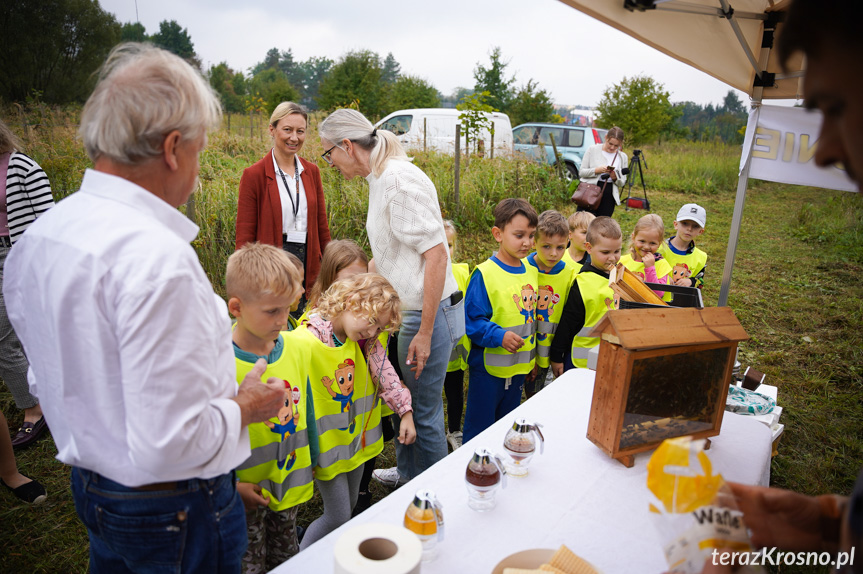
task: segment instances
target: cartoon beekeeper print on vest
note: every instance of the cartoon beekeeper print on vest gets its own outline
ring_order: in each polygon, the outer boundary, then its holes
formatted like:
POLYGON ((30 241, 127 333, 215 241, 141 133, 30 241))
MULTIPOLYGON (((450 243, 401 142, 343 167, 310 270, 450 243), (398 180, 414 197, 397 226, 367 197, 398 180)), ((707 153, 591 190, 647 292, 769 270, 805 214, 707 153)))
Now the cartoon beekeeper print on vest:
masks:
MULTIPOLYGON (((346 361, 339 364, 335 372, 335 380, 327 376, 323 377, 321 381, 328 392, 332 396, 334 400, 341 403, 341 412, 349 412, 353 402, 353 396, 355 372, 355 365, 353 359, 346 359, 346 361), (332 387, 334 381, 337 385, 340 392, 336 392, 332 387)), ((355 421, 351 420, 349 427, 340 428, 339 430, 348 430, 353 434, 355 426, 355 421)))
MULTIPOLYGON (((278 423, 274 423, 269 420, 263 422, 272 432, 280 435, 282 443, 286 436, 292 435, 296 432, 300 414, 297 406, 301 397, 299 387, 291 385, 288 381, 284 381, 285 385, 285 396, 284 405, 279 411, 277 415, 278 423)), ((290 452, 286 458, 277 460, 277 467, 281 470, 290 470, 296 461, 296 450, 290 452)))
MULTIPOLYGON (((536 320, 539 322, 550 322, 550 317, 554 311, 554 305, 559 302, 561 297, 559 293, 554 293, 554 288, 550 285, 539 285, 538 290, 538 295, 536 307, 536 320)), ((537 341, 543 341, 548 338, 548 333, 537 333, 537 341)))

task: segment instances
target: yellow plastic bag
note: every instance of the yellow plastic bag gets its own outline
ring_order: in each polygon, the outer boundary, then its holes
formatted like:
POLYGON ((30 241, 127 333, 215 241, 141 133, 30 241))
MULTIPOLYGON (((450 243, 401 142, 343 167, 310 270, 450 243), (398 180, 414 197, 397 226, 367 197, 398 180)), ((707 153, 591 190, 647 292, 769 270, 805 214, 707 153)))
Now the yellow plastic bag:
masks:
MULTIPOLYGON (((753 552, 742 513, 738 509, 732 492, 720 474, 714 474, 712 464, 704 449, 705 440, 693 440, 689 437, 680 437, 664 441, 651 457, 647 465, 647 486, 656 499, 649 507, 661 539, 670 574, 700 574, 707 559, 716 559, 715 549, 726 549, 736 552, 753 552)), ((764 570, 750 566, 738 571, 742 573, 758 573, 764 570)))

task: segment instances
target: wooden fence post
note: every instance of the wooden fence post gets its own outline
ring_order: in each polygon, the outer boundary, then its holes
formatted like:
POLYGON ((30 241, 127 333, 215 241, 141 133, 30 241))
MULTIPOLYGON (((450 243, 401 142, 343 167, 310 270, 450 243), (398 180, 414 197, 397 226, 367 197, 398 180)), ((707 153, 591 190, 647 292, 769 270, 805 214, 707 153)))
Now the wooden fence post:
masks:
POLYGON ((428 118, 424 117, 423 136, 423 146, 424 152, 427 152, 427 119, 428 118))
POLYGON ((253 136, 253 132, 252 123, 253 114, 252 110, 249 110, 249 136, 250 140, 253 136))
POLYGON ((490 158, 494 160, 494 131, 492 130, 490 135, 491 137, 491 141, 490 158))
POLYGON ((552 133, 549 133, 549 138, 551 142, 555 159, 555 164, 560 178, 562 179, 563 175, 560 155, 558 153, 554 137, 552 133))
POLYGON ((455 212, 457 212, 459 205, 460 162, 460 148, 461 128, 461 124, 457 122, 455 129, 455 161, 454 184, 454 194, 455 212))

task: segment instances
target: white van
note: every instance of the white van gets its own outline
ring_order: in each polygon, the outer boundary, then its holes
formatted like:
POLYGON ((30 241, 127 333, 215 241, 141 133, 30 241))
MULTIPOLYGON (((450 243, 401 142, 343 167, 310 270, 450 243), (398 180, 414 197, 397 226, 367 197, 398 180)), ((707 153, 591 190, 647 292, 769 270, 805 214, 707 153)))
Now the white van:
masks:
MULTIPOLYGON (((374 127, 388 130, 397 135, 402 143, 407 149, 422 150, 424 146, 424 134, 427 149, 449 154, 453 154, 455 149, 455 125, 460 122, 459 116, 462 112, 451 108, 426 108, 416 109, 400 110, 390 114, 377 123, 374 127)), ((512 129, 509 117, 504 112, 484 113, 492 119, 494 127, 494 156, 511 156, 513 149, 512 129)), ((484 148, 487 155, 491 148, 492 138, 488 130, 483 130, 481 137, 484 142, 484 148)), ((463 128, 460 147, 463 154, 465 149, 465 138, 463 128)), ((471 151, 476 151, 476 142, 470 141, 471 151)))

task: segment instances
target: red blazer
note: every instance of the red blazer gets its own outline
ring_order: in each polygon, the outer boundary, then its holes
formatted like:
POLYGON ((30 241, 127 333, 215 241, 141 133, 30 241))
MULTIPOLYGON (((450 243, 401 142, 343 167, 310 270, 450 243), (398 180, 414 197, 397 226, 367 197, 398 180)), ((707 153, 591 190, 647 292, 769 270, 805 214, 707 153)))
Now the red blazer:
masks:
MULTIPOLYGON (((244 171, 240 182, 236 226, 236 250, 247 243, 255 241, 281 247, 283 246, 282 209, 272 157, 272 150, 260 160, 244 171)), ((304 169, 301 176, 304 187, 308 208, 307 246, 305 272, 306 298, 308 297, 312 286, 319 273, 323 249, 331 240, 319 168, 314 164, 299 157, 304 169)))

